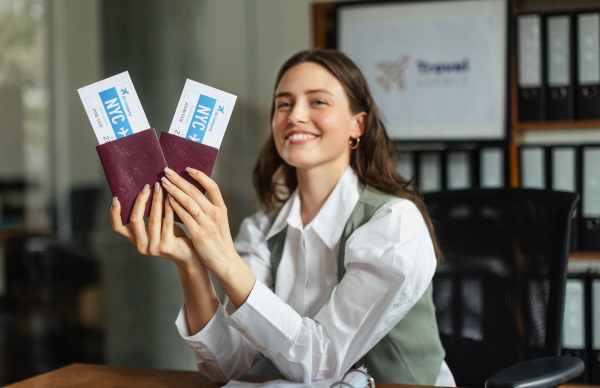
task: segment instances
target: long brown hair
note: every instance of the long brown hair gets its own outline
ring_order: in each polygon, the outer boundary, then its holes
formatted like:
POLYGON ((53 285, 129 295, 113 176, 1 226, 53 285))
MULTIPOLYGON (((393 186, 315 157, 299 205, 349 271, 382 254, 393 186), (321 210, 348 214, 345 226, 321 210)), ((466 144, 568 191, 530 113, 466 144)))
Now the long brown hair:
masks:
MULTIPOLYGON (((387 134, 365 78, 359 68, 345 55, 338 51, 318 48, 297 53, 285 62, 278 73, 275 84, 275 91, 284 75, 290 68, 299 64, 309 62, 317 64, 328 70, 342 85, 348 97, 351 111, 355 114, 363 112, 367 114, 363 133, 358 147, 351 152, 350 165, 358 177, 359 181, 380 191, 410 200, 418 207, 425 221, 432 239, 438 261, 442 257, 435 235, 433 225, 419 189, 414 183, 413 179, 405 180, 395 169, 400 157, 399 151, 387 134)), ((279 154, 276 148, 272 133, 260 154, 254 169, 253 180, 261 204, 273 212, 286 202, 298 185, 296 168, 286 163, 279 154)), ((274 100, 271 109, 271 121, 273 118, 275 109, 274 100)))

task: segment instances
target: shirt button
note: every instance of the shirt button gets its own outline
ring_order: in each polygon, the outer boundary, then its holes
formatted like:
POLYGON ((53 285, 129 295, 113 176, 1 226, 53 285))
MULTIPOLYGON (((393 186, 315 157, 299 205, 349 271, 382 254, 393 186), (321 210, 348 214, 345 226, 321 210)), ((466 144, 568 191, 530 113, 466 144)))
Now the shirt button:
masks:
POLYGON ((238 331, 243 334, 247 333, 246 332, 243 328, 239 328, 238 331))
POLYGON ((258 348, 260 351, 264 351, 267 349, 263 346, 258 346, 258 348))
POLYGON ((196 346, 195 349, 199 350, 203 350, 204 348, 201 346, 196 346))

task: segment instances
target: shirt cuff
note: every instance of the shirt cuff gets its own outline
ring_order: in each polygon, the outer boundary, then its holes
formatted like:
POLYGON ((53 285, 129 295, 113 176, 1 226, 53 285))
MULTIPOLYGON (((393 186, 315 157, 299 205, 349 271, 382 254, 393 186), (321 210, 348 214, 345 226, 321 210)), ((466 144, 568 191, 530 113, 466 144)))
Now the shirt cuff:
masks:
POLYGON ((220 303, 215 313, 207 325, 198 333, 190 335, 188 328, 185 304, 181 309, 175 323, 181 336, 196 353, 201 356, 212 361, 215 354, 213 350, 225 349, 230 348, 231 340, 231 328, 222 322, 226 315, 225 309, 220 303))
POLYGON ((257 279, 253 288, 246 302, 232 314, 222 320, 241 333, 263 353, 277 354, 293 346, 302 326, 302 319, 300 315, 276 295, 270 289, 257 279))

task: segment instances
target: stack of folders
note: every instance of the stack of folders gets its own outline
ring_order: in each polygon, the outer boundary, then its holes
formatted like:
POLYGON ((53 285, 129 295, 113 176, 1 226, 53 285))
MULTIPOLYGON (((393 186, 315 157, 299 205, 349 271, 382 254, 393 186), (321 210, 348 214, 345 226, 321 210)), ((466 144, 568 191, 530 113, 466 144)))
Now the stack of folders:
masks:
POLYGON ((507 185, 508 179, 507 150, 500 147, 485 147, 469 149, 401 151, 401 158, 396 170, 406 179, 414 178, 423 193, 437 192, 443 190, 456 190, 474 188, 501 188, 507 185))
POLYGON ((517 56, 518 108, 520 121, 564 120, 600 118, 600 11, 589 11, 575 14, 524 14, 517 16, 517 56))
POLYGON ((600 274, 589 272, 578 274, 570 274, 567 279, 563 322, 562 341, 563 354, 581 358, 586 365, 585 372, 572 382, 579 383, 600 384, 600 274))
POLYGON ((560 191, 578 192, 581 198, 572 223, 571 240, 571 251, 600 251, 600 145, 579 145, 541 146, 529 145, 520 147, 520 167, 521 187, 535 189, 550 189, 560 191))

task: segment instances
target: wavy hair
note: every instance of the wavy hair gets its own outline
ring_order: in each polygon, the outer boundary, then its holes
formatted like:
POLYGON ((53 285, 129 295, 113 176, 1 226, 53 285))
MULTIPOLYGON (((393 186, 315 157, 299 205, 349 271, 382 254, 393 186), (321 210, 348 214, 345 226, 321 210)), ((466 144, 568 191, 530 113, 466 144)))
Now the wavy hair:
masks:
MULTIPOLYGON (((348 97, 351 111, 355 114, 362 112, 367 114, 363 132, 358 148, 351 150, 350 165, 358 177, 359 181, 380 191, 413 201, 421 213, 431 236, 438 261, 442 256, 435 234, 432 221, 423 200, 423 196, 412 178, 408 180, 402 177, 395 169, 400 157, 399 150, 387 134, 380 115, 363 74, 353 61, 341 52, 334 50, 318 48, 297 53, 285 62, 278 73, 275 84, 275 91, 284 75, 291 67, 308 62, 318 64, 330 72, 342 85, 348 97)), ((276 148, 272 133, 261 151, 253 172, 253 182, 261 204, 271 211, 275 211, 283 205, 298 186, 296 168, 286 163, 279 154, 276 148)), ((271 109, 271 121, 275 112, 274 99, 271 109)))

